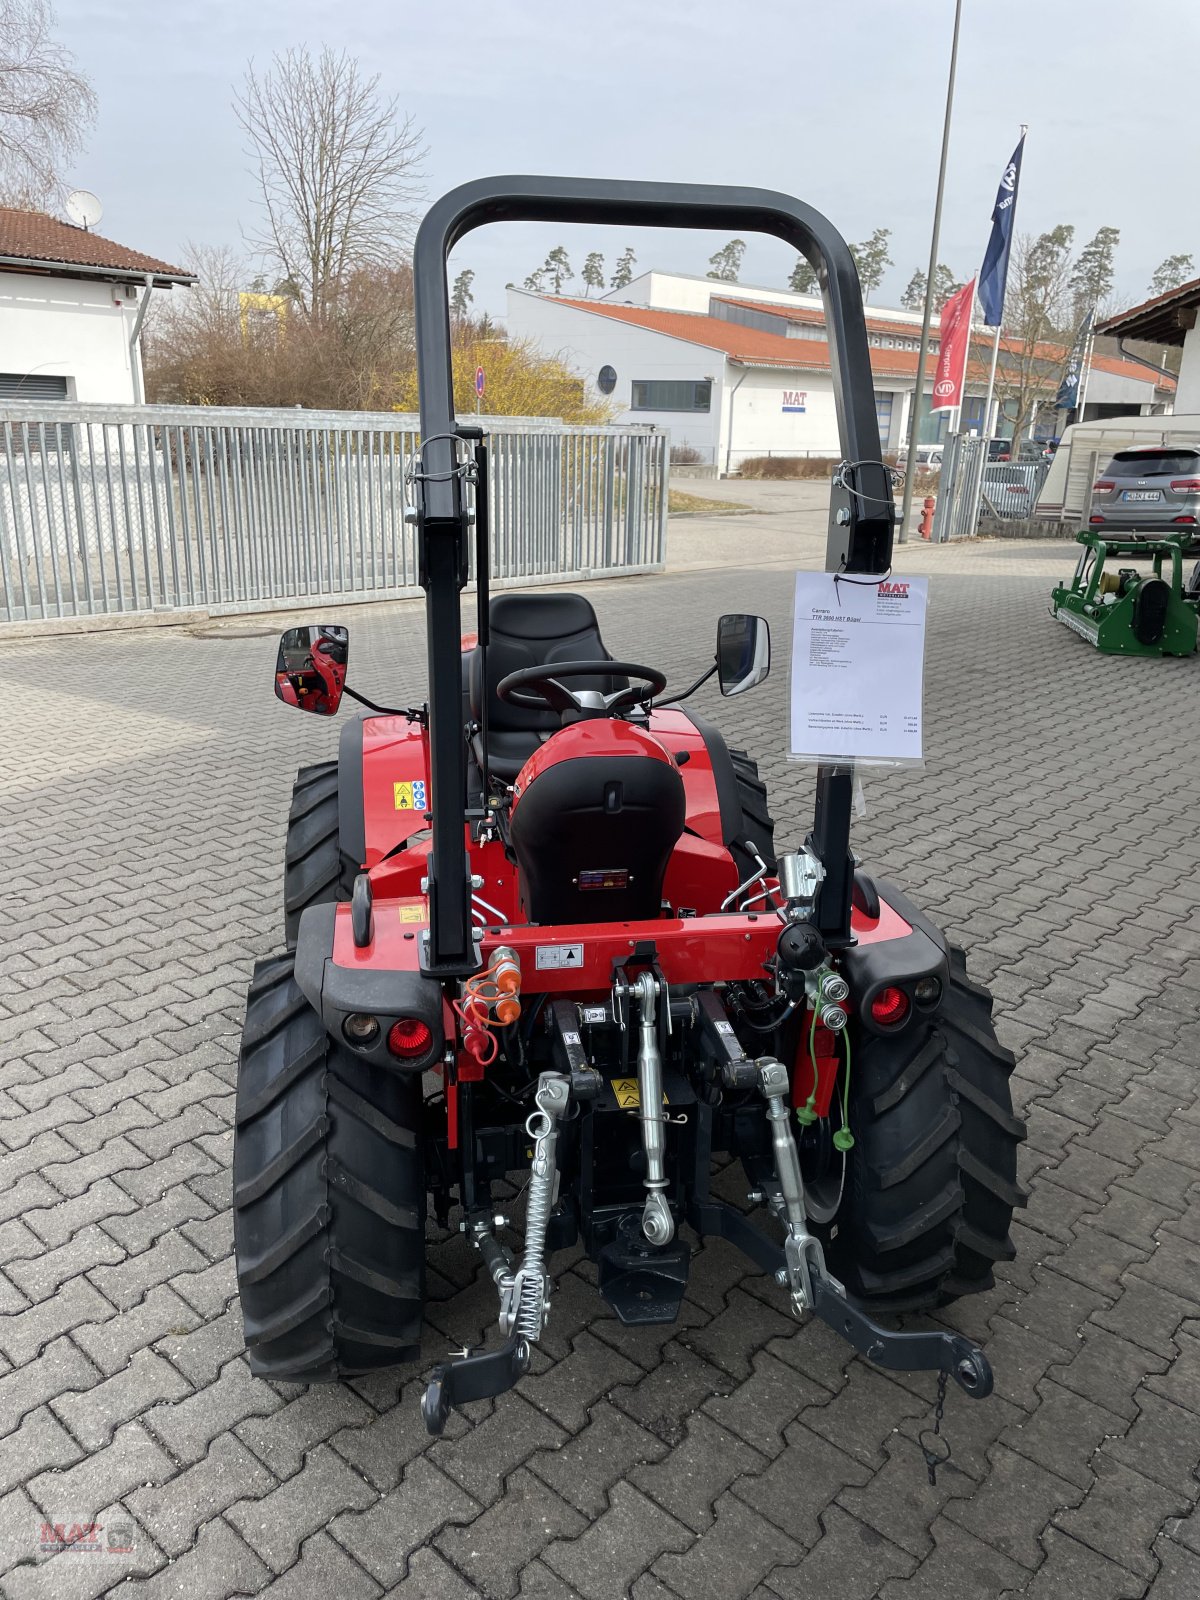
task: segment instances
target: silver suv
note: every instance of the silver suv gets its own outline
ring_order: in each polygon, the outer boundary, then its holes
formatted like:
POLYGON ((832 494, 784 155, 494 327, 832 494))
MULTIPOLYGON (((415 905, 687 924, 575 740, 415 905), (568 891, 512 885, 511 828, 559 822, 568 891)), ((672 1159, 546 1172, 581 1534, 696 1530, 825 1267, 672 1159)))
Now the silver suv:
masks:
POLYGON ((1117 452, 1092 488, 1089 523, 1092 528, 1120 534, 1143 533, 1149 535, 1193 529, 1196 535, 1187 548, 1200 547, 1200 449, 1189 446, 1128 449, 1117 452))

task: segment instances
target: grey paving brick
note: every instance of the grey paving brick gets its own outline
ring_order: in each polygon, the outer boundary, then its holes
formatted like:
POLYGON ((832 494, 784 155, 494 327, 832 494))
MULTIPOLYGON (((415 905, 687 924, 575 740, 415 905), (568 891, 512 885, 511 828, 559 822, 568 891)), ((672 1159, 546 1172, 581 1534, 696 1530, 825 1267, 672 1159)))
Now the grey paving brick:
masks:
POLYGON ((500 1397, 492 1414, 459 1439, 438 1448, 434 1458, 438 1467, 454 1479, 482 1505, 489 1506, 503 1493, 508 1474, 541 1449, 554 1447, 565 1441, 566 1433, 542 1412, 516 1393, 500 1397))
POLYGON ((687 1418, 706 1401, 733 1388, 732 1380, 718 1368, 676 1345, 666 1347, 662 1363, 638 1382, 615 1389, 611 1397, 616 1404, 636 1421, 670 1445, 677 1443, 683 1436, 687 1418))
POLYGON ((691 1532, 629 1484, 615 1485, 608 1509, 574 1541, 557 1541, 546 1547, 541 1560, 587 1600, 623 1600, 635 1578, 666 1552, 682 1552, 694 1540, 691 1532))
POLYGON ((1078 1507, 1061 1513, 1054 1519, 1056 1527, 1147 1581, 1155 1577, 1156 1563, 1152 1554, 1153 1540, 1168 1517, 1179 1514, 1182 1509, 1178 1494, 1111 1459, 1103 1450, 1093 1459, 1097 1478, 1090 1492, 1078 1507))
POLYGON ((364 1510, 379 1497, 337 1454, 322 1444, 308 1453, 302 1468, 263 1498, 239 1502, 224 1514, 271 1570, 278 1572, 291 1565, 298 1555, 301 1543, 343 1511, 364 1510))
POLYGON ((270 1386, 252 1377, 244 1360, 239 1358, 230 1362, 215 1381, 199 1392, 175 1404, 155 1406, 144 1416, 146 1425, 180 1462, 189 1463, 200 1459, 216 1437, 251 1416, 265 1415, 278 1409, 283 1402, 270 1386))
POLYGON ((784 1429, 808 1408, 815 1409, 829 1404, 833 1398, 829 1390, 778 1358, 770 1348, 753 1354, 751 1375, 731 1392, 705 1399, 702 1403, 703 1412, 758 1451, 774 1456, 784 1448, 784 1429))
POLYGON ((186 1184, 179 1184, 159 1200, 146 1205, 139 1205, 129 1195, 127 1208, 133 1214, 109 1218, 105 1231, 130 1253, 135 1254, 145 1250, 164 1234, 179 1227, 185 1222, 212 1215, 209 1206, 190 1190, 186 1184))
POLYGON ((752 1590, 775 1566, 795 1564, 803 1552, 799 1544, 745 1502, 727 1493, 714 1504, 714 1521, 684 1554, 663 1554, 655 1564, 652 1571, 680 1595, 686 1595, 691 1600, 724 1600, 727 1595, 752 1590))
POLYGON ((1091 1325, 1086 1329, 1078 1352, 1069 1363, 1050 1367, 1049 1374, 1056 1382, 1097 1403, 1108 1406, 1131 1422, 1137 1414, 1134 1390, 1144 1375, 1164 1372, 1167 1363, 1162 1359, 1151 1356, 1141 1347, 1116 1337, 1102 1328, 1091 1325))
POLYGON ((200 1530, 195 1544, 177 1560, 163 1568, 148 1580, 130 1583, 122 1593, 122 1600, 225 1600, 226 1596, 256 1594, 271 1580, 271 1573, 228 1524, 219 1518, 204 1525, 200 1530))
POLYGON ((116 1245, 120 1264, 96 1266, 89 1274, 90 1279, 119 1310, 127 1310, 138 1304, 150 1289, 192 1269, 205 1267, 205 1258, 179 1234, 165 1235, 147 1249, 137 1254, 128 1255, 116 1245))
POLYGON ((88 1224, 110 1219, 135 1209, 137 1203, 110 1179, 103 1179, 74 1200, 58 1200, 53 1204, 26 1211, 24 1221, 46 1247, 53 1249, 66 1243, 88 1224))
MULTIPOLYGON (((989 1543, 981 1541, 943 1517, 932 1524, 933 1551, 922 1563, 912 1582, 922 1600, 962 1600, 964 1576, 969 1574, 971 1600, 985 1600, 1024 1580, 1028 1574, 989 1543)), ((889 1579, 879 1590, 879 1600, 901 1600, 908 1585, 901 1579, 889 1579)))
MULTIPOLYGON (((72 1330, 72 1338, 104 1374, 110 1375, 125 1366, 134 1353, 169 1335, 183 1336, 198 1320, 195 1313, 167 1286, 159 1285, 151 1288, 139 1303, 119 1314, 111 1307, 105 1321, 82 1324, 72 1330)), ((185 1377, 192 1374, 184 1367, 185 1377)))
POLYGON ((563 1428, 573 1432, 584 1424, 589 1408, 618 1385, 631 1384, 644 1377, 642 1370, 589 1332, 583 1332, 573 1343, 570 1355, 545 1372, 522 1379, 518 1390, 563 1428))
POLYGON ((657 1436, 640 1426, 606 1400, 593 1407, 586 1425, 557 1449, 536 1451, 529 1459, 528 1466, 565 1500, 592 1519, 601 1515, 608 1504, 609 1492, 619 1480, 637 1481, 636 1468, 641 1464, 663 1461, 669 1449, 657 1436))
POLYGON ((1037 1568, 1045 1557, 1037 1533, 1050 1522, 1055 1513, 1081 1502, 1086 1491, 1000 1444, 992 1452, 987 1479, 969 1499, 949 1500, 942 1513, 942 1518, 958 1524, 1011 1559, 1032 1570, 1037 1568))
POLYGON ((635 1467, 628 1475, 628 1480, 698 1534, 712 1524, 714 1502, 743 1474, 760 1472, 766 1465, 766 1457, 708 1418, 702 1411, 690 1418, 685 1439, 662 1462, 635 1467))
POLYGON ((132 1491, 126 1498, 129 1507, 167 1555, 174 1560, 194 1544, 198 1528, 237 1502, 267 1495, 277 1482, 259 1460, 230 1433, 215 1438, 206 1456, 165 1483, 132 1491))
POLYGON ((509 1480, 502 1500, 493 1499, 491 1507, 468 1526, 447 1529, 437 1537, 437 1547, 480 1593, 492 1600, 507 1600, 517 1592, 519 1575, 549 1540, 582 1535, 588 1524, 578 1512, 548 1490, 541 1480, 525 1470, 516 1470, 509 1480))
POLYGON ((1147 1593, 1146 1600, 1189 1600, 1200 1592, 1200 1555, 1166 1538, 1160 1538, 1155 1547, 1155 1552, 1161 1564, 1160 1570, 1147 1593))
POLYGON ((871 1483, 873 1474, 857 1460, 800 1424, 791 1424, 785 1431, 786 1448, 759 1474, 746 1474, 734 1483, 730 1492, 762 1514, 804 1547, 813 1545, 819 1536, 819 1514, 849 1487, 871 1483))
POLYGON ((874 1600, 882 1584, 890 1577, 907 1578, 917 1569, 917 1559, 882 1536, 875 1528, 856 1519, 834 1503, 820 1513, 820 1538, 796 1565, 778 1568, 768 1574, 766 1591, 785 1600, 813 1600, 817 1596, 837 1596, 839 1600, 874 1600))
POLYGON ((1183 1324, 1176 1336, 1178 1355, 1164 1374, 1150 1376, 1144 1385, 1147 1389, 1194 1413, 1200 1413, 1200 1320, 1183 1324))
POLYGON ((1119 1337, 1129 1340, 1156 1355, 1171 1359, 1176 1353, 1175 1337, 1183 1322, 1196 1313, 1195 1305, 1143 1278, 1133 1268, 1123 1281, 1122 1293, 1117 1301, 1092 1315, 1096 1324, 1119 1337))
POLYGON ((134 1489, 150 1483, 161 1483, 174 1475, 177 1468, 138 1421, 120 1427, 109 1445, 63 1471, 50 1471, 33 1478, 28 1491, 51 1521, 81 1521, 95 1516, 104 1508, 134 1489))
POLYGON ((7 1600, 94 1600, 103 1593, 162 1567, 165 1559, 122 1506, 115 1505, 102 1512, 96 1519, 100 1525, 96 1537, 102 1547, 93 1553, 74 1548, 36 1559, 35 1564, 22 1566, 7 1574, 4 1591, 7 1600), (110 1549, 108 1543, 110 1536, 121 1542, 122 1549, 110 1549))
POLYGON ((447 1525, 471 1521, 481 1510, 476 1502, 425 1458, 419 1457, 407 1466, 401 1484, 362 1513, 347 1512, 337 1517, 327 1530, 386 1588, 408 1576, 409 1555, 447 1525))
MULTIPOLYGON (((385 1600, 479 1600, 479 1591, 454 1570, 434 1549, 426 1547, 415 1551, 411 1558, 407 1577, 387 1590, 385 1600)), ((574 1600, 573 1596, 562 1594, 561 1587, 554 1594, 554 1600, 574 1600)))
POLYGON ((317 1597, 327 1597, 331 1600, 375 1600, 384 1591, 348 1554, 322 1531, 306 1541, 296 1564, 261 1592, 265 1600, 313 1600, 317 1597))
POLYGON ((191 1387, 169 1362, 146 1348, 135 1353, 127 1367, 87 1391, 65 1395, 51 1401, 52 1410, 88 1451, 99 1450, 109 1443, 116 1428, 139 1415, 157 1402, 178 1400, 192 1393, 191 1387))
POLYGON ((254 1416, 236 1426, 237 1437, 280 1479, 289 1477, 301 1469, 307 1451, 343 1429, 372 1421, 376 1413, 350 1389, 340 1385, 313 1385, 267 1416, 254 1416))
POLYGON ((98 1380, 97 1371, 70 1339, 63 1337, 49 1344, 39 1355, 0 1378, 0 1438, 14 1430, 24 1416, 47 1400, 71 1390, 86 1390, 98 1380))
POLYGON ((1141 1600, 1145 1590, 1143 1581, 1078 1541, 1051 1527, 1040 1536, 1046 1558, 1026 1587, 1005 1590, 1002 1600, 1017 1600, 1018 1593, 1024 1600, 1067 1600, 1076 1596, 1088 1600, 1141 1600))
POLYGON ((1104 1448, 1110 1458, 1175 1491, 1186 1500, 1200 1495, 1197 1473, 1200 1468, 1200 1439, 1195 1418, 1183 1412, 1177 1404, 1141 1386, 1133 1397, 1140 1411, 1132 1426, 1122 1438, 1109 1441, 1104 1448))
POLYGON ((0 1319, 0 1349, 18 1366, 23 1365, 54 1339, 82 1323, 102 1319, 114 1314, 114 1308, 85 1278, 75 1278, 50 1298, 16 1314, 0 1319))
POLYGON ((68 1434, 47 1406, 43 1405, 24 1414, 18 1427, 4 1439, 0 1447, 0 1495, 49 1469, 66 1467, 81 1459, 84 1450, 68 1434))
POLYGON ((113 1264, 125 1260, 125 1251, 98 1226, 94 1225, 83 1229, 58 1249, 41 1251, 34 1259, 9 1262, 5 1270, 30 1301, 35 1303, 47 1299, 64 1283, 101 1264, 113 1264))

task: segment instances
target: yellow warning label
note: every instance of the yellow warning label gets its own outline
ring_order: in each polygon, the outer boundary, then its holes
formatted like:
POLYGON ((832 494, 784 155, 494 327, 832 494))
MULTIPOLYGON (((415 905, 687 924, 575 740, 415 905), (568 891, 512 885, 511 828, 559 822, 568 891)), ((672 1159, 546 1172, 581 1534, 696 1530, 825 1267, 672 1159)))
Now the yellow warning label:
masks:
POLYGON ((415 810, 424 811, 427 803, 426 783, 422 780, 394 782, 394 808, 398 810, 415 810))
POLYGON ((404 905, 399 908, 399 915, 401 923, 424 923, 427 919, 426 913, 423 907, 415 905, 404 905))
MULTIPOLYGON (((635 1110, 640 1109, 640 1092, 637 1078, 625 1078, 627 1079, 610 1080, 617 1102, 619 1109, 628 1110, 635 1110)), ((667 1095, 663 1093, 663 1105, 669 1103, 667 1095)))

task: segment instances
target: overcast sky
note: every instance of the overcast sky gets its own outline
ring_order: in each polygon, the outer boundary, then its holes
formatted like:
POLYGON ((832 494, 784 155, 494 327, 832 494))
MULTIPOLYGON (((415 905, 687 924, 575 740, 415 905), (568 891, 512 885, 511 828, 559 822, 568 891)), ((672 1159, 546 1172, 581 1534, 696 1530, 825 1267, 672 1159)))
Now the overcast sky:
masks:
MULTIPOLYGON (((189 243, 238 246, 254 212, 253 186, 230 100, 246 62, 292 46, 330 44, 356 55, 425 131, 429 198, 469 178, 505 171, 745 184, 786 190, 818 206, 852 242, 888 226, 895 263, 876 301, 896 303, 914 268, 927 262, 954 0, 725 0, 605 0, 589 6, 536 0, 455 7, 372 0, 334 6, 314 0, 210 0, 189 9, 141 0, 58 0, 59 34, 95 82, 99 124, 71 179, 101 196, 101 233, 185 266, 189 243)), ((1072 222, 1080 243, 1102 225, 1118 226, 1117 299, 1138 301, 1155 266, 1169 253, 1200 251, 1191 172, 1198 145, 1191 91, 1200 40, 1198 0, 965 0, 941 255, 961 278, 978 270, 998 179, 1025 121, 1030 125, 1017 219, 1018 232, 1072 222)), ((502 313, 506 281, 521 281, 561 239, 577 272, 589 249, 604 250, 609 273, 621 247, 633 244, 639 265, 702 273, 723 236, 508 225, 477 232, 462 243, 452 264, 475 268, 477 304, 502 313)), ((795 255, 762 237, 750 240, 741 281, 784 286, 795 255)))

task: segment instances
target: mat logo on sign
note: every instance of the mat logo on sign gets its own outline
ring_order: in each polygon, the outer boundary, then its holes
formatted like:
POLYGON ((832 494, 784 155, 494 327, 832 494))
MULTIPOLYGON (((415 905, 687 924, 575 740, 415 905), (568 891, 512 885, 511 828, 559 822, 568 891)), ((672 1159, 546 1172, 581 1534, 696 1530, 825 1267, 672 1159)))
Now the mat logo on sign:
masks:
POLYGON ((886 597, 906 599, 909 597, 909 583, 905 581, 882 581, 878 587, 878 594, 882 597, 886 597))
POLYGON ((783 390, 782 412, 786 413, 806 413, 807 391, 799 391, 783 390))

